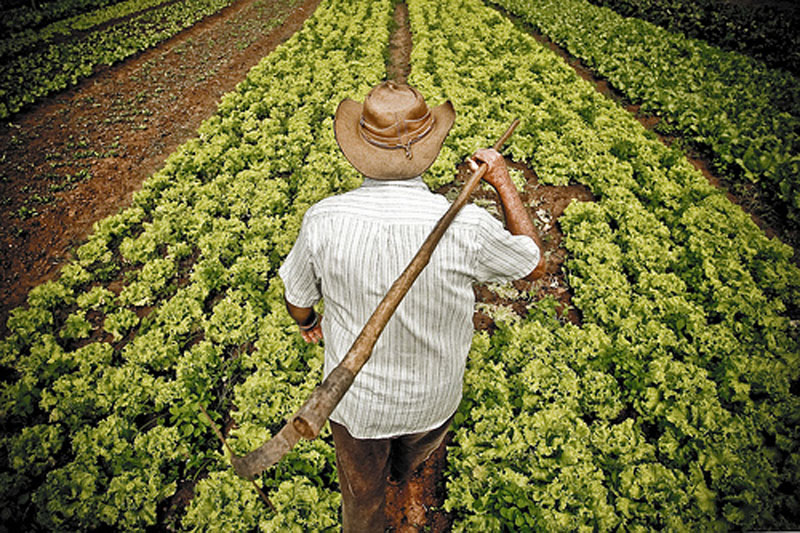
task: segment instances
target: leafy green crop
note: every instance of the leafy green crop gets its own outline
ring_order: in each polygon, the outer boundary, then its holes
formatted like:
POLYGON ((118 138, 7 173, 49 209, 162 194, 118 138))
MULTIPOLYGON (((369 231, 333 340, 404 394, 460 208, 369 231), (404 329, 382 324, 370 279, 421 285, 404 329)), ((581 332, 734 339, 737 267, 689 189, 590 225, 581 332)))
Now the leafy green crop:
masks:
POLYGON ((230 443, 243 454, 261 443, 309 394, 322 373, 321 349, 304 346, 284 308, 276 270, 294 242, 305 209, 321 198, 355 186, 359 178, 340 153, 333 136, 332 119, 336 104, 345 97, 361 96, 385 74, 384 57, 392 11, 391 2, 323 2, 300 31, 251 70, 237 90, 223 98, 216 114, 147 181, 127 209, 96 224, 92 235, 56 281, 38 287, 29 294, 28 306, 12 312, 0 359, 9 377, 0 384, 3 450, 10 450, 1 468, 4 482, 0 494, 10 527, 70 532, 105 528, 139 530, 157 525, 159 507, 175 493, 178 483, 196 480, 195 496, 180 523, 182 529, 219 531, 336 529, 339 500, 330 435, 302 445, 262 481, 280 512, 268 514, 250 484, 234 476, 214 435, 199 413, 202 404, 219 423, 232 414, 239 426, 231 432, 230 443), (34 438, 42 438, 42 449, 31 449, 34 438))
POLYGON ((233 0, 192 0, 188 2, 170 3, 152 10, 145 9, 143 13, 110 26, 89 32, 80 39, 54 42, 14 56, 11 61, 0 64, 0 118, 5 118, 44 96, 76 84, 78 80, 91 74, 96 66, 113 64, 165 40, 209 15, 215 13, 230 4, 233 0))
POLYGON ((611 8, 623 16, 642 18, 674 32, 680 32, 695 38, 704 40, 728 50, 737 51, 765 61, 772 66, 786 69, 800 75, 800 36, 796 30, 800 22, 800 13, 768 4, 741 5, 711 0, 590 0, 594 4, 611 8))
POLYGON ((643 111, 655 113, 664 118, 658 127, 667 134, 676 132, 712 155, 713 164, 732 182, 756 183, 769 203, 779 203, 779 210, 796 223, 800 210, 800 84, 795 76, 781 70, 768 68, 763 63, 737 53, 723 51, 704 42, 673 33, 639 19, 623 17, 606 8, 597 7, 584 0, 528 2, 504 0, 496 3, 517 14, 609 81, 631 101, 640 104, 643 111))
POLYGON ((0 24, 9 34, 21 30, 38 27, 51 22, 79 15, 117 2, 117 0, 52 0, 45 2, 38 2, 27 5, 19 5, 23 2, 14 2, 20 6, 4 10, 3 17, 0 24))
POLYGON ((77 31, 84 31, 117 18, 122 18, 162 4, 165 0, 127 0, 90 12, 59 20, 39 29, 25 29, 21 31, 14 31, 18 28, 11 28, 12 32, 7 37, 0 41, 0 58, 5 58, 16 55, 35 46, 40 46, 61 36, 68 36, 77 31))

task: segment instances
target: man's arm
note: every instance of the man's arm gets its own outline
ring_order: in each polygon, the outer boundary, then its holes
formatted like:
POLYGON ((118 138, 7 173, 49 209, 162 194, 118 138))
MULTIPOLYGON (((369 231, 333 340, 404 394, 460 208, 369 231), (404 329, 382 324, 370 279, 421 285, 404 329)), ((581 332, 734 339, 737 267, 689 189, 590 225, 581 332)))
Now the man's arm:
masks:
POLYGON ((306 342, 313 343, 319 342, 323 337, 321 326, 321 315, 317 314, 313 307, 297 307, 284 298, 287 310, 290 315, 298 325, 301 335, 306 342))
POLYGON ((511 179, 502 155, 493 149, 481 149, 475 153, 471 162, 473 169, 477 169, 478 165, 475 161, 487 163, 488 167, 483 179, 494 187, 500 198, 508 231, 514 235, 526 235, 532 238, 540 250, 539 262, 531 273, 522 278, 529 281, 539 278, 545 273, 546 265, 542 243, 539 235, 528 212, 523 204, 515 185, 511 179))

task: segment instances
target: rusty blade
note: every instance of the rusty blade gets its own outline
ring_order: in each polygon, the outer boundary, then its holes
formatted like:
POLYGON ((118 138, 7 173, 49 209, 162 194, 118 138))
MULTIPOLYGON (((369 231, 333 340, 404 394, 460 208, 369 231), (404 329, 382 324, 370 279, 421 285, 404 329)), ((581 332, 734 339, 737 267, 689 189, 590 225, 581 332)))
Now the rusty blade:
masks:
POLYGON ((253 479, 265 470, 280 461, 297 443, 301 437, 292 423, 287 423, 277 434, 255 450, 242 457, 231 453, 231 462, 237 475, 246 479, 253 479))

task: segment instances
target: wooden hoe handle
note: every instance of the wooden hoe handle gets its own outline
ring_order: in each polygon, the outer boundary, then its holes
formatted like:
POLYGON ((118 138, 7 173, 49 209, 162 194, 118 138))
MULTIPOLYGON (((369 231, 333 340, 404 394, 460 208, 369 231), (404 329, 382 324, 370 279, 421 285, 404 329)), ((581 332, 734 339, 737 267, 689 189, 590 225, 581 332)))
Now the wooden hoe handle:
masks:
MULTIPOLYGON (((302 437, 310 440, 316 438, 330 415, 349 388, 360 370, 370 357, 375 343, 397 307, 426 265, 444 233, 478 184, 488 168, 483 162, 465 184, 457 198, 437 223, 417 253, 403 272, 396 280, 369 319, 341 362, 314 391, 304 404, 286 425, 271 439, 255 450, 242 457, 237 456, 229 450, 235 471, 243 478, 252 479, 271 466, 277 463, 302 437)), ((519 123, 517 118, 493 147, 498 151, 519 123)))

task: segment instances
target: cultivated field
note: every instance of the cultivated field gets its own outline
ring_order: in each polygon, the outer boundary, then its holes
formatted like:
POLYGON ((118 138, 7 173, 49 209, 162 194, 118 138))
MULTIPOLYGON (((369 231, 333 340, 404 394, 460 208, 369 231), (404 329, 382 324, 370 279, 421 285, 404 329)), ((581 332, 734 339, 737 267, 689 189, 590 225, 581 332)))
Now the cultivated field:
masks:
MULTIPOLYGON (((334 111, 343 97, 362 99, 371 86, 388 76, 407 78, 434 105, 451 99, 458 116, 439 158, 424 177, 430 188, 452 198, 463 180, 463 158, 496 140, 515 117, 522 123, 503 149, 524 200, 544 237, 550 267, 542 281, 476 287, 475 334, 460 407, 448 443, 402 493, 389 497, 392 524, 398 531, 729 531, 800 528, 800 276, 792 246, 797 234, 800 85, 790 72, 580 0, 530 2, 325 0, 292 5, 252 0, 246 6, 260 5, 264 35, 296 23, 237 84, 211 99, 213 114, 189 130, 141 179, 129 181, 133 195, 107 198, 113 214, 98 213, 93 226, 43 280, 19 272, 33 287, 7 316, 0 352, 0 531, 338 531, 340 501, 330 433, 302 443, 259 479, 276 510, 271 512, 249 483, 237 477, 200 409, 206 407, 238 454, 262 445, 298 409, 321 379, 322 347, 303 344, 284 308, 278 268, 294 242, 303 214, 315 201, 357 187, 361 180, 340 153, 331 130, 334 111), (597 91, 595 75, 615 90, 613 99, 597 91), (703 157, 714 184, 686 156, 703 157), (565 48, 580 74, 553 47, 565 48), (391 36, 408 29, 411 43, 391 36), (409 66, 395 64, 405 51, 409 66), (760 200, 742 200, 749 190, 760 200)), ((27 236, 57 235, 66 226, 97 179, 94 166, 119 156, 75 143, 72 152, 86 151, 86 179, 74 178, 48 202, 21 202, 25 158, 9 160, 36 140, 21 124, 61 95, 1 77, 6 121, 3 162, 6 226, 23 228, 7 238, 22 250, 27 236)), ((70 12, 71 0, 58 0, 64 11, 3 42, 3 75, 13 76, 12 55, 76 44, 85 36, 110 34, 159 8, 180 14, 196 2, 94 1, 86 13, 70 12), (66 25, 71 16, 90 26, 66 25)), ((216 18, 247 12, 239 2, 205 3, 216 18)), ((146 140, 161 131, 133 112, 127 116, 146 140)), ((500 216, 494 195, 482 189, 473 201, 500 216)), ((178 55, 203 47, 215 56, 213 45, 197 36, 178 55)), ((178 121, 184 109, 164 106, 161 113, 178 121)), ((5 275, 3 292, 13 296, 14 277, 5 275)), ((125 62, 144 61, 147 44, 125 62)))

